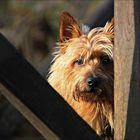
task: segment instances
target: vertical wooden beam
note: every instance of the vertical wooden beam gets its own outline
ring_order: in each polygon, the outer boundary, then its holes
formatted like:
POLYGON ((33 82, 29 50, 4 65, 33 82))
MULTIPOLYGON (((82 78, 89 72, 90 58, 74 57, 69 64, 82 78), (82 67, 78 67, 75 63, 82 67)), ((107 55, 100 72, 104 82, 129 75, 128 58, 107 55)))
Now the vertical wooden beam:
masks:
POLYGON ((140 128, 140 95, 140 75, 139 77, 140 69, 140 17, 140 2, 136 0, 115 0, 115 12, 114 10, 115 18, 115 45, 114 49, 115 69, 115 97, 114 95, 115 101, 115 116, 114 114, 115 121, 114 119, 115 127, 115 140, 139 140, 140 138, 140 133, 138 132, 140 128))

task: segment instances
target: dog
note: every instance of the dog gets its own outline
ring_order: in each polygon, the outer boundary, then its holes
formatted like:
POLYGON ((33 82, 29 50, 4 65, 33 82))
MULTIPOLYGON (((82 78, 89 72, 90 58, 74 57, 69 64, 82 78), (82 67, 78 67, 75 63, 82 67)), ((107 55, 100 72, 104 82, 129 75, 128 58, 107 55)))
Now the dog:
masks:
POLYGON ((114 95, 113 91, 114 85, 114 66, 113 57, 114 35, 114 20, 111 20, 111 22, 107 22, 104 27, 98 27, 90 30, 90 28, 84 25, 80 27, 77 21, 67 12, 63 12, 60 17, 60 40, 57 45, 54 58, 51 67, 49 71, 48 80, 50 84, 68 103, 96 132, 104 140, 113 140, 113 131, 114 125, 113 127, 114 104, 114 95))

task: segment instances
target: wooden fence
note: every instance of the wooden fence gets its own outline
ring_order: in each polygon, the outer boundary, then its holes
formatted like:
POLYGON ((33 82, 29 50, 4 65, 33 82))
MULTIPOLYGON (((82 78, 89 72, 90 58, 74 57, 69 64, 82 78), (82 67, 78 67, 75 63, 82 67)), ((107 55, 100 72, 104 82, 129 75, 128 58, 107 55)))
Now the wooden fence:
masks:
POLYGON ((115 65, 115 90, 115 116, 114 114, 115 120, 115 140, 140 140, 140 133, 138 132, 140 129, 140 75, 140 1, 138 0, 115 0, 114 15, 115 13, 115 45, 114 49, 115 65))
MULTIPOLYGON (((4 96, 24 115, 45 138, 49 140, 60 140, 58 139, 67 140, 99 140, 99 138, 91 128, 76 114, 73 110, 50 86, 29 63, 19 54, 17 52, 11 44, 0 34, 0 75, 1 89, 4 96), (54 94, 49 94, 51 92, 54 94)), ((140 133, 138 132, 140 129, 140 111, 139 107, 140 103, 140 75, 139 77, 140 69, 140 6, 140 2, 137 0, 115 0, 115 6, 114 10, 115 16, 115 44, 114 48, 115 70, 115 84, 114 89, 115 97, 115 116, 114 114, 115 122, 115 140, 140 140, 140 133)))

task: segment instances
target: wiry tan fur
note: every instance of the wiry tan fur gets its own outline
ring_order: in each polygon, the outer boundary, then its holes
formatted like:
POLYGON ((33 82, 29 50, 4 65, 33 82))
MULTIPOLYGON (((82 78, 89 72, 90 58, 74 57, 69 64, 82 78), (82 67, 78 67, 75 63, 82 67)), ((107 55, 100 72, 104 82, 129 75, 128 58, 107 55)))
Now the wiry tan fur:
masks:
POLYGON ((74 109, 94 130, 101 136, 104 130, 109 124, 113 130, 113 111, 114 113, 113 104, 114 104, 113 97, 114 99, 113 92, 113 83, 114 79, 113 64, 113 54, 114 26, 113 21, 107 24, 102 28, 97 28, 93 29, 89 32, 81 31, 76 21, 67 13, 63 13, 61 17, 60 28, 60 41, 58 44, 58 49, 55 53, 55 57, 52 65, 50 69, 48 81, 52 86, 74 109), (97 90, 97 95, 87 92, 87 86, 85 80, 89 75, 98 76, 101 80, 101 84, 97 90), (112 63, 104 68, 101 63, 102 56, 108 56, 112 63), (81 66, 77 66, 76 62, 78 58, 82 58, 84 64, 81 66), (64 19, 69 19, 70 24, 67 21, 66 25, 64 19))

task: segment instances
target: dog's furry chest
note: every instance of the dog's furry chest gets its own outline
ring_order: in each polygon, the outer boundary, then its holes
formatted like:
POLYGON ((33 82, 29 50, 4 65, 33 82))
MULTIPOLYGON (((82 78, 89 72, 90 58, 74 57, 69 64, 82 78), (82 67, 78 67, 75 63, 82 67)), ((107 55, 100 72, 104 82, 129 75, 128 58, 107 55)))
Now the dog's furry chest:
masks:
MULTIPOLYGON (((96 130, 97 134, 98 134, 102 137, 104 137, 101 139, 106 140, 111 140, 113 139, 111 129, 112 129, 111 127, 113 126, 111 126, 113 122, 112 122, 113 120, 111 115, 110 117, 111 113, 110 115, 104 110, 109 109, 105 104, 93 103, 81 102, 77 103, 77 101, 68 100, 67 98, 67 100, 68 102, 81 117, 95 130, 96 130)), ((112 110, 108 110, 108 112, 112 113, 112 110)))
POLYGON ((109 115, 105 110, 107 109, 105 105, 100 103, 94 103, 82 102, 82 101, 80 102, 73 100, 66 99, 68 103, 72 106, 77 113, 94 129, 99 131, 96 132, 99 134, 101 134, 104 129, 104 128, 109 122, 109 115))

